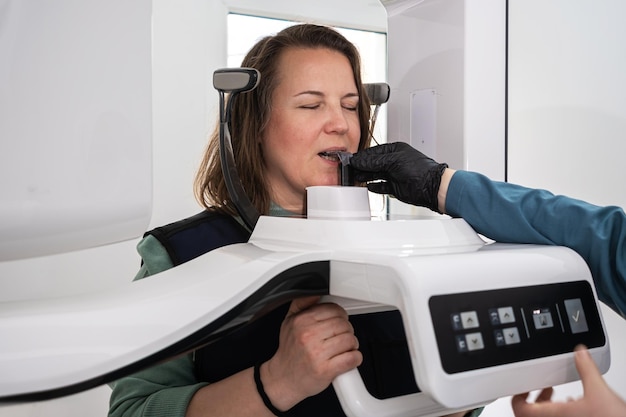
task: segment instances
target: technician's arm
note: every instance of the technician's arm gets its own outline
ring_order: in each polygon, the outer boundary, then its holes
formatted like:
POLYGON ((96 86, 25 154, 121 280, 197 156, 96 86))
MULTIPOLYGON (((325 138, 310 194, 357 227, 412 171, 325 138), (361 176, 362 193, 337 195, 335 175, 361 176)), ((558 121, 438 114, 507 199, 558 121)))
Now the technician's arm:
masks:
POLYGON ((356 170, 355 177, 357 181, 384 180, 367 184, 371 191, 392 194, 403 202, 427 207, 440 212, 463 218, 480 234, 500 242, 547 244, 567 246, 578 252, 586 261, 590 268, 601 300, 626 318, 626 215, 620 207, 598 207, 579 200, 554 195, 548 191, 531 189, 507 183, 492 181, 480 174, 464 171, 453 171, 427 157, 407 144, 400 142, 373 147, 357 153, 351 159, 351 164, 356 170))
POLYGON ((445 206, 445 212, 456 217, 462 217, 479 233, 500 242, 549 244, 567 246, 579 253, 586 261, 591 270, 600 300, 626 318, 626 215, 620 207, 600 207, 578 200, 562 196, 556 196, 547 191, 526 188, 512 184, 492 181, 480 174, 463 171, 445 173, 440 190, 440 206, 445 206), (450 177, 449 184, 444 183, 450 177))

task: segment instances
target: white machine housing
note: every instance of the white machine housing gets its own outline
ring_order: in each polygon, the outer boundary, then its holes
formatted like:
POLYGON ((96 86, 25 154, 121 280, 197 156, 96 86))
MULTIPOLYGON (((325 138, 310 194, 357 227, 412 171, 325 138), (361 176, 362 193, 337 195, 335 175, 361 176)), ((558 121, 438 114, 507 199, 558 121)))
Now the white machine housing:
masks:
POLYGON ((321 220, 266 217, 262 215, 248 243, 226 246, 150 278, 102 293, 57 299, 7 303, 0 306, 0 332, 3 336, 3 346, 0 350, 0 401, 13 402, 61 396, 99 385, 193 348, 193 341, 228 327, 225 317, 241 322, 246 320, 245 314, 232 315, 253 300, 260 306, 259 298, 287 271, 313 263, 328 263, 329 294, 352 314, 397 308, 402 315, 415 377, 421 392, 400 397, 379 400, 366 392, 357 370, 338 377, 333 384, 348 416, 398 416, 431 415, 483 405, 499 397, 571 381, 577 379, 571 348, 561 353, 449 374, 444 369, 429 303, 436 296, 551 284, 586 283, 594 308, 585 308, 591 329, 602 336, 596 346, 583 339, 603 373, 609 368, 609 346, 589 271, 582 258, 567 248, 526 245, 486 244, 462 219, 432 219, 387 221, 321 220))

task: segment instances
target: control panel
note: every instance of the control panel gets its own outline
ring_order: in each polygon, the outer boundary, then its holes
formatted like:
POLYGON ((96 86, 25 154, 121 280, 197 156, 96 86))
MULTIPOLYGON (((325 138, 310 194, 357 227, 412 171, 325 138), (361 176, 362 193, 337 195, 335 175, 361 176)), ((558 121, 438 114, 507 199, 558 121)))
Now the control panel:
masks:
POLYGON ((590 348, 599 347, 605 345, 605 336, 592 289, 588 281, 576 281, 541 285, 432 296, 428 301, 443 369, 450 374, 572 352, 576 345, 583 344, 590 348))

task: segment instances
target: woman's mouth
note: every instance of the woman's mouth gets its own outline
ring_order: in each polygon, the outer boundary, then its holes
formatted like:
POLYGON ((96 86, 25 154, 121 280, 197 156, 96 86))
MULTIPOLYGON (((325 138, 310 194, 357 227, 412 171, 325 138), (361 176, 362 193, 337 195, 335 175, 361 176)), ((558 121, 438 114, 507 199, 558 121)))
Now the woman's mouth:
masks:
POLYGON ((352 155, 348 152, 342 151, 336 150, 338 151, 324 151, 317 154, 324 159, 334 162, 338 163, 342 161, 343 160, 347 160, 352 155))
POLYGON ((318 153, 318 155, 324 159, 334 162, 340 162, 338 151, 326 151, 318 153))

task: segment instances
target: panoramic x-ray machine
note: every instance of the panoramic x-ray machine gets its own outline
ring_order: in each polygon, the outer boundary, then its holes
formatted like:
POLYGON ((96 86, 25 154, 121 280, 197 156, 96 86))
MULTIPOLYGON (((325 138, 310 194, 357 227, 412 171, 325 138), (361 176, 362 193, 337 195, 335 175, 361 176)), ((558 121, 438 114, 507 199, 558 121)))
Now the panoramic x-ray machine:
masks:
POLYGON ((572 351, 577 344, 586 344, 603 373, 609 368, 609 346, 590 273, 583 259, 568 248, 528 245, 486 244, 463 219, 436 218, 407 220, 371 219, 365 188, 346 186, 309 188, 308 219, 259 216, 244 194, 234 164, 228 127, 229 111, 224 96, 230 94, 229 104, 238 95, 254 88, 261 74, 251 69, 227 69, 214 73, 214 85, 220 93, 222 162, 229 187, 242 218, 254 230, 249 242, 219 248, 184 264, 144 280, 102 292, 62 298, 0 303, 0 403, 6 404, 58 397, 94 387, 209 343, 244 325, 272 307, 301 295, 322 294, 344 306, 352 315, 397 309, 401 315, 418 392, 393 398, 375 398, 366 388, 357 369, 340 376, 333 383, 347 416, 427 416, 484 405, 500 397, 577 380, 572 351))

